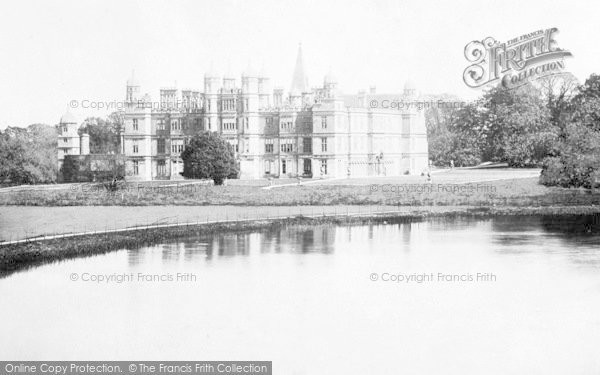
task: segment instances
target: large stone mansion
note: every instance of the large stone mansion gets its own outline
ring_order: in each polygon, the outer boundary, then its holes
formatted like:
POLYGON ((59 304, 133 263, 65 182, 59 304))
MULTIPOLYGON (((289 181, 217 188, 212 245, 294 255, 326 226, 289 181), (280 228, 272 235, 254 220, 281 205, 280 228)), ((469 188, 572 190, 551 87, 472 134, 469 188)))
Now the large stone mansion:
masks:
MULTIPOLYGON (((423 111, 373 108, 368 103, 379 97, 372 87, 369 93, 363 92, 353 96, 344 96, 338 90, 336 78, 330 73, 324 78, 322 87, 309 88, 304 70, 302 52, 300 46, 290 90, 286 94, 282 88, 271 89, 270 80, 264 74, 248 69, 241 75, 241 87, 231 73, 221 77, 213 71, 205 73, 203 91, 166 88, 160 89, 160 100, 154 103, 147 93, 142 96, 139 82, 132 76, 127 82, 123 132, 121 136, 122 153, 126 159, 126 174, 128 180, 180 179, 184 166, 180 154, 188 141, 196 134, 203 131, 217 132, 233 146, 240 165, 240 178, 289 177, 321 178, 413 174, 422 172, 428 168, 428 149, 423 111)), ((395 100, 417 101, 415 87, 408 82, 401 97, 395 100)))

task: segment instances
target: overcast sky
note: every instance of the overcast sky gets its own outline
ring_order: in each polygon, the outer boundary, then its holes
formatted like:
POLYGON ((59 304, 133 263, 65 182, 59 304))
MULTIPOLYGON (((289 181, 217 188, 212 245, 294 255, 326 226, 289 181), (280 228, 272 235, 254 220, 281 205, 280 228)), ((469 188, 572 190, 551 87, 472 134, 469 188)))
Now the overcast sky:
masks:
MULTIPOLYGON (((330 68, 337 77, 343 91, 349 94, 376 84, 378 92, 399 92, 409 77, 423 93, 453 93, 470 100, 480 92, 465 86, 461 75, 468 64, 462 52, 468 42, 490 36, 505 41, 536 30, 557 27, 560 31, 557 37, 559 47, 570 50, 574 56, 566 61, 566 68, 582 81, 593 72, 600 73, 600 45, 596 39, 600 33, 600 1, 429 1, 425 0, 405 1, 301 1, 297 0, 249 1, 41 1, 16 1, 5 3, 0 14, 0 84, 0 129, 10 126, 26 126, 33 123, 56 124, 71 100, 122 101, 125 94, 125 83, 134 68, 144 91, 156 99, 160 87, 173 86, 202 89, 203 75, 212 63, 218 72, 223 73, 230 67, 238 77, 250 62, 258 70, 263 65, 275 84, 289 89, 299 41, 303 44, 305 66, 311 86, 319 85, 330 68)), ((88 116, 105 116, 107 111, 77 109, 71 111, 81 120, 88 116)))

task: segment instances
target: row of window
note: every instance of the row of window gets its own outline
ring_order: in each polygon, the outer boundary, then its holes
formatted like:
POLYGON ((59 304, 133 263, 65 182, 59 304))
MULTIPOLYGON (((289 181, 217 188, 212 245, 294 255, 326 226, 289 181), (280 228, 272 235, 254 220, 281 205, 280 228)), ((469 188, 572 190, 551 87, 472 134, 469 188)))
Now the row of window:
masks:
MULTIPOLYGON (((303 170, 305 175, 312 174, 312 165, 310 159, 304 159, 303 166, 303 170)), ((328 172, 328 166, 327 159, 322 159, 320 162, 320 173, 325 176, 328 172)), ((288 172, 288 161, 284 160, 281 160, 281 174, 285 176, 288 172)), ((270 174, 272 170, 273 165, 273 161, 265 161, 265 174, 270 174)))
MULTIPOLYGON (((293 122, 290 120, 281 120, 280 125, 280 129, 283 130, 293 130, 293 122)), ((322 129, 327 129, 327 117, 323 116, 321 118, 321 125, 322 129)), ((271 118, 267 118, 267 124, 268 124, 272 123, 270 122, 271 118)), ((305 121, 305 125, 308 125, 309 121, 305 121)))
MULTIPOLYGON (((165 160, 157 160, 157 175, 166 175, 167 173, 165 160)), ((310 159, 304 159, 303 168, 304 174, 312 174, 312 167, 310 159)), ((325 176, 328 172, 328 164, 326 159, 322 159, 320 162, 320 173, 325 176)), ((274 161, 265 161, 265 174, 271 174, 274 170, 274 161)), ((284 175, 288 173, 288 161, 282 159, 281 164, 281 174, 284 175)), ((133 163, 133 175, 139 175, 139 161, 135 160, 133 163)))
MULTIPOLYGON (((184 151, 185 145, 185 140, 173 140, 171 143, 171 153, 180 153, 184 151)), ((161 154, 165 153, 166 146, 165 139, 157 139, 157 153, 161 154)), ((139 146, 135 141, 132 146, 132 152, 135 154, 139 153, 139 146)))
POLYGON ((293 149, 294 143, 292 139, 282 139, 280 143, 280 148, 281 152, 293 152, 293 149))
POLYGON ((223 127, 223 131, 230 131, 237 130, 237 123, 234 119, 234 121, 227 121, 223 122, 222 129, 223 127))
POLYGON ((280 124, 280 129, 283 130, 292 130, 293 128, 293 122, 291 121, 281 121, 280 124))
MULTIPOLYGON (((166 164, 165 160, 158 160, 157 163, 157 174, 159 175, 163 175, 163 176, 167 174, 166 165, 166 164)), ((135 175, 139 175, 139 161, 135 160, 134 162, 133 160, 133 174, 135 175)))
MULTIPOLYGON (((282 139, 280 143, 280 151, 288 153, 294 152, 294 139, 282 139)), ((173 140, 171 143, 171 153, 179 153, 183 152, 186 141, 182 140, 173 140)), ((312 138, 303 138, 303 151, 306 153, 312 153, 312 138)), ((265 140, 265 153, 274 153, 274 139, 270 138, 265 140)), ((157 153, 161 154, 165 153, 166 145, 165 139, 159 138, 157 141, 157 153)), ((321 152, 327 152, 328 149, 327 144, 327 138, 323 137, 320 138, 321 146, 321 152)), ((139 146, 137 142, 132 143, 132 150, 133 154, 139 153, 139 146)), ((234 147, 236 152, 239 152, 238 144, 238 140, 227 140, 234 147)), ((249 152, 248 142, 246 144, 246 152, 249 152)))
MULTIPOLYGON (((280 148, 281 152, 294 152, 294 139, 283 139, 280 144, 280 148)), ((312 153, 312 138, 303 138, 303 152, 308 153, 312 153)), ((266 139, 265 142, 265 153, 273 153, 273 139, 266 139)), ((327 152, 328 148, 327 147, 327 138, 320 138, 321 144, 321 152, 327 152)))
MULTIPOLYGON (((280 126, 281 130, 293 130, 293 121, 289 120, 281 121, 280 126)), ((171 130, 182 130, 182 121, 175 119, 170 121, 170 126, 171 130)), ((231 121, 223 122, 223 130, 232 130, 237 129, 237 124, 233 125, 231 121)), ((160 118, 157 122, 157 130, 165 130, 165 120, 160 118)), ((132 119, 133 131, 139 131, 139 119, 132 119)), ((321 121, 321 125, 322 129, 327 129, 327 117, 322 116, 321 121)), ((244 118, 244 127, 248 130, 248 118, 244 118)), ((268 125, 272 124, 272 118, 268 117, 266 120, 266 124, 268 125)), ((196 125, 201 125, 201 119, 200 118, 196 119, 196 125)), ((210 118, 208 118, 208 126, 210 130, 210 118)), ((67 132, 67 128, 63 127, 63 132, 67 132)))
MULTIPOLYGON (((182 120, 174 119, 170 121, 170 129, 173 130, 182 130, 182 124, 186 121, 182 120)), ((165 130, 165 120, 163 119, 158 119, 156 125, 157 130, 165 130)), ((139 119, 133 119, 132 122, 132 126, 134 131, 138 131, 139 129, 139 119)), ((201 124, 201 119, 199 118, 197 119, 196 120, 196 124, 199 125, 201 124)))
POLYGON ((222 101, 222 110, 225 111, 235 111, 236 107, 235 99, 227 99, 222 101))

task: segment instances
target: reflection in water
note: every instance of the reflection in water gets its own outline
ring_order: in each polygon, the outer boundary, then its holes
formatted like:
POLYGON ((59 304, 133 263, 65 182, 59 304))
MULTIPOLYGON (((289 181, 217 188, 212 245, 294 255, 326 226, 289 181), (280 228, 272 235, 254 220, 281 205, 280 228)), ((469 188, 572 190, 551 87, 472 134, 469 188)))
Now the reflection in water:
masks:
MULTIPOLYGON (((351 238, 351 230, 330 225, 322 225, 314 227, 288 227, 284 229, 276 229, 255 233, 221 233, 197 236, 174 243, 156 245, 140 249, 127 250, 129 264, 133 266, 142 264, 156 253, 160 253, 163 263, 186 261, 210 260, 215 255, 220 257, 245 256, 255 253, 312 253, 329 254, 333 253, 336 235, 340 230, 346 232, 349 239, 351 238)), ((369 225, 369 238, 372 238, 373 225, 369 225)))
MULTIPOLYGON (((398 246, 406 251, 411 251, 411 232, 421 223, 400 223, 400 224, 348 226, 321 225, 315 226, 294 226, 251 233, 221 233, 202 235, 177 242, 152 246, 142 249, 127 250, 129 264, 133 266, 142 264, 159 253, 164 263, 193 262, 204 260, 210 260, 215 256, 222 257, 247 256, 253 253, 271 254, 294 253, 306 254, 310 253, 333 254, 336 246, 336 237, 341 235, 337 242, 351 243, 354 235, 360 241, 360 233, 365 233, 366 239, 372 240, 382 233, 400 233, 398 246)), ((510 253, 521 253, 534 250, 527 246, 538 243, 542 240, 553 238, 564 242, 565 246, 592 246, 600 244, 600 215, 574 215, 558 218, 551 216, 502 216, 491 219, 461 218, 438 218, 430 220, 427 224, 430 230, 443 231, 471 230, 475 227, 488 228, 493 234, 492 243, 500 245, 499 251, 510 253)), ((589 249, 584 252, 592 256, 585 256, 585 263, 596 264, 595 251, 589 249)), ((582 248, 573 248, 568 251, 582 254, 582 248)), ((581 263, 581 259, 574 259, 577 263, 581 263)), ((549 252, 554 248, 544 248, 549 252)))
POLYGON ((0 353, 14 360, 46 358, 76 360, 105 357, 123 361, 138 358, 169 360, 188 358, 241 360, 257 358, 271 360, 282 373, 299 374, 515 374, 519 373, 570 374, 600 373, 600 252, 600 230, 597 216, 576 216, 561 218, 521 216, 484 219, 461 218, 351 226, 293 226, 255 232, 207 234, 145 248, 59 262, 23 271, 0 280, 0 321, 9 322, 0 336, 0 353), (195 282, 115 283, 72 282, 70 274, 82 274, 194 273, 195 282), (475 274, 479 272, 496 274, 497 282, 449 282, 401 283, 383 282, 383 274, 475 274))

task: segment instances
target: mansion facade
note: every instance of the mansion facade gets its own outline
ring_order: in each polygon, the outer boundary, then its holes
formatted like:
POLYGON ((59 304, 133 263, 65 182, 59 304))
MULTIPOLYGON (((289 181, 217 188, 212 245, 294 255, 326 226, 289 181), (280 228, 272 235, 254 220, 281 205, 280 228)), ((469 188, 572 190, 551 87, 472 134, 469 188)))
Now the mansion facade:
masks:
MULTIPOLYGON (((232 145, 240 165, 240 178, 288 177, 333 178, 385 175, 420 174, 428 168, 428 149, 423 111, 373 108, 367 104, 376 97, 374 90, 351 97, 340 95, 334 75, 327 74, 321 87, 308 88, 300 48, 289 93, 279 88, 271 89, 269 77, 249 69, 241 75, 241 86, 230 73, 222 77, 212 71, 205 74, 203 91, 164 88, 160 90, 160 100, 154 103, 148 94, 142 96, 139 82, 133 77, 127 81, 124 126, 121 136, 121 153, 125 155, 127 180, 143 180, 182 179, 183 163, 180 154, 193 136, 204 131, 217 132, 232 145)), ((407 83, 399 100, 417 100, 415 87, 407 83)))

